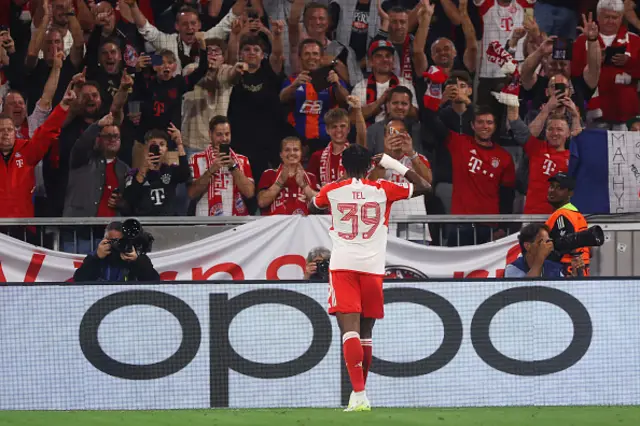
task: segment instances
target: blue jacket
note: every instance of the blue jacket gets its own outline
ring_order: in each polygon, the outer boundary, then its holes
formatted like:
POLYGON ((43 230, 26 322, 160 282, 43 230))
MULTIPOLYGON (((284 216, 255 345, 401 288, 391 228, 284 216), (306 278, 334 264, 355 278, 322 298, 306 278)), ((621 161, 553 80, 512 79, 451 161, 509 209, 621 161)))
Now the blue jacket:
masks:
MULTIPOLYGON (((530 269, 525 260, 524 256, 520 256, 512 263, 505 268, 505 278, 524 278, 530 269)), ((542 278, 560 278, 564 277, 563 270, 563 265, 559 263, 547 260, 545 260, 543 264, 542 273, 542 278)))

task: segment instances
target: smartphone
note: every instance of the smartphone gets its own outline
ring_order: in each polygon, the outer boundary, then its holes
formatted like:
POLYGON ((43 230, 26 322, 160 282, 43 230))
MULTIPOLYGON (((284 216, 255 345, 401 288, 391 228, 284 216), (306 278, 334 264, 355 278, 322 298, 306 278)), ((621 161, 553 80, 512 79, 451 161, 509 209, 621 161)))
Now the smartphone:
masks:
POLYGON ((554 86, 556 97, 564 97, 566 93, 567 85, 564 83, 556 83, 554 86))
POLYGON ((396 135, 402 133, 396 129, 395 128, 390 126, 388 130, 389 135, 396 135))
POLYGON ((327 80, 329 73, 333 68, 333 66, 327 66, 321 67, 310 73, 311 80, 311 84, 312 84, 316 92, 321 92, 325 90, 332 85, 327 80))
POLYGON ((558 37, 554 40, 553 45, 552 58, 555 60, 572 60, 572 50, 573 44, 572 40, 558 37))
POLYGON ((160 55, 155 54, 151 55, 151 62, 152 66, 159 66, 163 65, 163 57, 160 55))
POLYGON ((149 147, 149 153, 153 154, 155 156, 159 156, 160 154, 160 149, 159 145, 155 144, 154 144, 149 147))
POLYGON ((120 191, 119 188, 116 188, 112 190, 112 195, 119 195, 120 191))
POLYGON ((605 58, 604 63, 607 65, 613 65, 612 61, 613 57, 614 56, 618 54, 625 54, 626 52, 626 45, 621 45, 623 46, 618 46, 614 47, 610 46, 605 49, 605 58))
POLYGON ((221 155, 229 155, 230 153, 230 145, 228 144, 220 144, 219 149, 221 155))

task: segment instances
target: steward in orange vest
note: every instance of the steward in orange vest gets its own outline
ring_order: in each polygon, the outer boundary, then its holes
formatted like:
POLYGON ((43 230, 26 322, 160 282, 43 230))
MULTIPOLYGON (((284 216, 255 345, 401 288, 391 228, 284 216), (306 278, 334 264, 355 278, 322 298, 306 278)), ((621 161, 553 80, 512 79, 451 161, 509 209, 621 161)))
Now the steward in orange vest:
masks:
MULTIPOLYGON (((548 191, 548 201, 555 209, 554 213, 550 216, 546 223, 550 230, 549 235, 552 240, 558 239, 566 235, 586 230, 588 226, 585 218, 570 201, 575 185, 574 179, 564 173, 559 173, 549 179, 550 185, 548 191)), ((562 263, 565 276, 571 276, 571 264, 572 254, 566 254, 561 257, 553 251, 548 260, 562 263)), ((585 267, 584 276, 589 276, 589 267, 591 252, 589 247, 577 248, 574 253, 581 254, 585 267)))

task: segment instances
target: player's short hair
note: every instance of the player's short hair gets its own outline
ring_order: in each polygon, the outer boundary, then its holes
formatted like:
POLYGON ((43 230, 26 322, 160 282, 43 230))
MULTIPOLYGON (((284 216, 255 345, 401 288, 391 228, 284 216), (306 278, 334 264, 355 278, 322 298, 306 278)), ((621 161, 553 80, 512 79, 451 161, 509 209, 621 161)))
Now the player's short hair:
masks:
POLYGON ((0 112, 0 121, 5 120, 10 120, 13 124, 13 119, 8 113, 4 112, 0 112))
POLYGON ((408 124, 405 120, 399 119, 389 119, 389 120, 385 122, 384 129, 385 130, 384 134, 387 135, 387 132, 392 123, 401 123, 404 125, 405 129, 408 129, 409 128, 408 124))
POLYGON ((247 34, 241 38, 239 45, 239 52, 246 46, 259 46, 264 53, 267 47, 265 42, 262 37, 250 34, 247 34))
POLYGON ((453 41, 450 39, 446 37, 441 37, 439 38, 438 38, 432 43, 431 47, 431 51, 432 55, 434 53, 436 44, 440 42, 441 41, 447 41, 451 46, 455 56, 457 52, 457 50, 453 41))
POLYGON ((280 149, 281 153, 286 143, 292 142, 296 142, 299 143, 302 148, 302 142, 300 138, 295 136, 287 136, 281 140, 280 149))
POLYGON ((214 131, 216 127, 217 126, 221 124, 230 124, 230 123, 229 119, 225 116, 220 115, 216 115, 210 120, 209 125, 209 131, 214 131))
POLYGON ((339 122, 343 121, 350 122, 349 115, 345 109, 341 108, 335 108, 329 110, 324 116, 326 126, 331 126, 339 122))
POLYGON ((404 94, 408 96, 411 104, 413 101, 413 94, 409 88, 405 86, 399 85, 398 85, 389 90, 389 94, 387 102, 391 102, 390 101, 393 95, 398 94, 404 94))
POLYGON ((300 56, 301 58, 304 47, 308 45, 317 45, 320 49, 320 54, 323 55, 324 53, 324 47, 321 42, 315 39, 309 38, 305 38, 307 39, 302 40, 299 45, 298 52, 299 58, 300 56))
POLYGON ((540 230, 544 230, 550 233, 550 230, 548 226, 542 223, 532 223, 523 227, 520 231, 518 238, 519 243, 523 256, 526 252, 524 244, 527 243, 533 243, 540 230))
POLYGON ((83 83, 79 83, 77 88, 80 90, 87 86, 90 87, 94 87, 100 94, 101 92, 101 88, 100 84, 96 81, 92 80, 88 80, 83 83))
POLYGON ((473 83, 470 75, 467 71, 459 70, 454 70, 450 75, 448 79, 447 84, 453 84, 454 82, 461 81, 465 83, 469 86, 472 86, 473 83))
POLYGON ((108 224, 105 229, 104 237, 106 238, 108 236, 108 232, 113 230, 122 233, 123 231, 123 225, 121 221, 113 221, 108 224))
POLYGON ((307 256, 306 261, 309 262, 313 261, 314 258, 321 257, 326 260, 330 259, 331 255, 331 251, 325 247, 320 246, 314 248, 310 250, 307 256))
POLYGON ((372 157, 371 153, 368 149, 357 144, 351 144, 342 152, 342 163, 348 176, 361 178, 365 177, 371 167, 371 161, 372 157))
POLYGON ((169 134, 165 131, 160 129, 152 129, 148 131, 147 131, 144 136, 144 142, 145 144, 149 142, 150 140, 155 139, 162 139, 169 143, 170 139, 170 138, 169 134))
POLYGON ((175 53, 173 51, 166 49, 162 49, 155 53, 156 54, 168 60, 175 62, 177 62, 177 58, 175 53))

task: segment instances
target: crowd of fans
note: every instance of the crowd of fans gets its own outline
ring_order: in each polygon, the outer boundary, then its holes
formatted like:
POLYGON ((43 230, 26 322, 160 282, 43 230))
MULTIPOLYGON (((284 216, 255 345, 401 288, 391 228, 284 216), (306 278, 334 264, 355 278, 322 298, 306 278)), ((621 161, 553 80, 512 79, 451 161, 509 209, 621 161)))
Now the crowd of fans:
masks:
MULTIPOLYGON (((307 214, 307 203, 321 186, 341 177, 341 153, 350 142, 367 146, 374 154, 386 152, 433 184, 434 196, 395 203, 391 215, 453 214, 552 213, 546 198, 549 177, 568 168, 570 140, 586 127, 640 131, 638 84, 640 77, 640 3, 628 0, 249 0, 0 0, 0 93, 2 101, 0 120, 0 217, 84 217, 189 215, 206 216, 307 214), (504 58, 514 58, 520 79, 504 73, 504 58)), ((469 229, 463 225, 455 233, 465 242, 472 231, 481 241, 501 235, 499 228, 469 229)), ((404 178, 373 169, 372 176, 400 181, 404 178)), ((405 229, 409 239, 422 240, 422 230, 405 229)))

